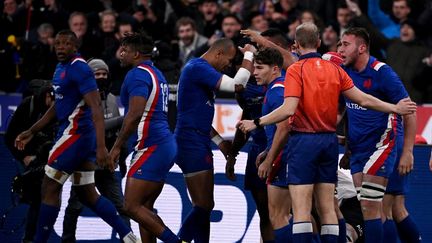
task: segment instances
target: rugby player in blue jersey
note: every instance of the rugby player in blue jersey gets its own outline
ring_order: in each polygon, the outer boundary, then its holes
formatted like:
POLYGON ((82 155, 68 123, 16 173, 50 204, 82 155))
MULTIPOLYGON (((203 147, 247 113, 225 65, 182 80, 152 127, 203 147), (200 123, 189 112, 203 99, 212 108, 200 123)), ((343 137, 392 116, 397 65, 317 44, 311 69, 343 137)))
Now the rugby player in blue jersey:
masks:
POLYGON ((211 141, 215 142, 227 157, 229 147, 212 127, 214 112, 215 91, 219 90, 223 91, 234 92, 238 85, 245 87, 251 73, 254 47, 248 44, 239 49, 245 54, 241 65, 234 78, 220 73, 231 63, 236 53, 236 48, 231 40, 223 38, 216 41, 202 57, 190 60, 184 67, 179 80, 178 91, 178 111, 175 135, 178 147, 177 163, 182 170, 192 202, 193 207, 184 221, 179 233, 180 238, 185 241, 208 242, 210 231, 210 213, 214 206, 213 189, 214 189, 213 158, 211 147, 211 141))
POLYGON ((156 242, 155 236, 165 242, 176 243, 179 239, 162 221, 153 211, 154 202, 160 194, 162 190, 166 176, 173 165, 177 150, 174 138, 169 128, 167 117, 168 93, 168 85, 163 74, 154 65, 151 60, 154 43, 150 37, 142 33, 136 33, 125 36, 122 41, 120 52, 120 61, 123 66, 129 66, 133 67, 127 74, 123 83, 120 94, 121 101, 125 109, 125 118, 117 139, 109 154, 113 161, 118 160, 122 146, 126 143, 129 138, 135 131, 137 139, 127 177, 125 195, 125 210, 132 219, 140 224, 141 242, 156 242))
POLYGON ((121 219, 112 203, 104 197, 99 195, 95 189, 94 173, 96 160, 100 167, 114 170, 114 165, 108 158, 108 152, 105 146, 104 125, 104 120, 99 91, 92 71, 85 61, 77 52, 79 41, 75 34, 69 30, 63 30, 57 34, 54 45, 59 63, 56 68, 53 79, 53 86, 55 97, 55 104, 46 112, 44 116, 29 129, 20 134, 16 139, 16 145, 19 149, 23 149, 36 133, 50 123, 57 119, 59 123, 59 129, 56 142, 49 154, 48 162, 45 168, 45 175, 42 186, 42 202, 39 215, 37 230, 34 242, 47 242, 60 209, 60 199, 62 187, 67 178, 72 175, 72 184, 81 202, 92 210, 117 231, 124 242, 135 242, 136 240, 130 228, 121 219))
MULTIPOLYGON (((288 189, 287 174, 287 145, 287 141, 290 129, 289 120, 275 124, 264 126, 267 139, 267 148, 265 149, 264 162, 257 161, 258 171, 258 176, 262 179, 267 178, 268 202, 269 213, 274 232, 275 243, 290 242, 292 235, 292 225, 289 224, 290 217, 291 201, 288 189)), ((283 104, 284 98, 284 81, 285 77, 280 75, 284 59, 278 50, 270 48, 261 49, 255 56, 254 67, 254 76, 259 85, 265 85, 267 89, 264 100, 262 110, 262 115, 266 115, 276 109, 283 104)))
MULTIPOLYGON (((416 117, 415 113, 402 116, 395 114, 389 114, 365 108, 346 98, 346 104, 348 116, 348 130, 349 148, 351 152, 350 164, 354 182, 359 195, 365 222, 365 242, 395 242, 397 236, 395 224, 392 219, 396 220, 401 239, 405 242, 419 242, 421 238, 417 227, 405 208, 404 199, 407 183, 407 174, 413 169, 413 148, 416 129, 416 117), (383 227, 381 216, 382 205, 386 220, 383 227)), ((344 69, 352 79, 356 87, 362 91, 387 102, 395 104, 408 97, 408 93, 397 75, 390 66, 369 55, 370 38, 366 30, 361 28, 352 28, 344 32, 337 52, 342 56, 344 69)))

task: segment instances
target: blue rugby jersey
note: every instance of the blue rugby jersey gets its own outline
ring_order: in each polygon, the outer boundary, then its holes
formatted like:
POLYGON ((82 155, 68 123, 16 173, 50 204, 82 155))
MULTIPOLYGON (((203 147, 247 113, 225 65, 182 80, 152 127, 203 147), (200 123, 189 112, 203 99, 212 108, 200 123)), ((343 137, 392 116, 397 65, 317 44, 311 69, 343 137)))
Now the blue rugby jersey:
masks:
MULTIPOLYGON (((395 114, 389 114, 367 109, 345 98, 349 123, 348 135, 352 152, 362 152, 383 144, 394 138, 395 132, 399 135, 403 135, 403 130, 400 116, 395 114)), ((408 94, 400 79, 391 67, 371 56, 365 70, 357 72, 350 68, 343 67, 353 81, 355 86, 364 92, 386 102, 396 104, 402 99, 408 97, 408 94)))
POLYGON ((130 99, 135 96, 140 96, 145 98, 147 102, 142 117, 138 126, 136 135, 133 135, 138 138, 136 148, 137 150, 157 144, 163 143, 172 138, 167 119, 168 91, 168 85, 162 73, 155 67, 151 61, 145 61, 140 64, 129 71, 126 76, 121 88, 120 97, 122 103, 125 108, 125 115, 128 111, 130 99))
POLYGON ((71 135, 76 134, 83 134, 88 132, 94 130, 91 111, 89 107, 85 103, 83 97, 86 93, 97 90, 97 85, 92 71, 84 59, 78 54, 66 63, 59 63, 56 68, 52 81, 55 97, 55 105, 56 115, 59 122, 59 126, 58 137, 62 134, 67 134, 71 135))
POLYGON ((214 113, 215 92, 217 88, 218 83, 222 76, 222 74, 215 69, 203 58, 196 58, 189 61, 183 68, 179 81, 178 87, 177 114, 176 135, 180 137, 185 136, 189 136, 191 131, 200 135, 207 137, 210 141, 210 134, 214 113))

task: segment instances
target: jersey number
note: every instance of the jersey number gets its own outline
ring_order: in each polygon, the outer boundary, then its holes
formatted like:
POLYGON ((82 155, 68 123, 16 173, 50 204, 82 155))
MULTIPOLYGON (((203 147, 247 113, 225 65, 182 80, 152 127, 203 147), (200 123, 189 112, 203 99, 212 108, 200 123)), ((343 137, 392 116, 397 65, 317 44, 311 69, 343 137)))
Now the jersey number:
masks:
POLYGON ((163 105, 162 103, 163 107, 162 108, 164 112, 168 112, 168 102, 169 92, 168 85, 164 83, 160 83, 160 87, 162 92, 162 99, 163 105))

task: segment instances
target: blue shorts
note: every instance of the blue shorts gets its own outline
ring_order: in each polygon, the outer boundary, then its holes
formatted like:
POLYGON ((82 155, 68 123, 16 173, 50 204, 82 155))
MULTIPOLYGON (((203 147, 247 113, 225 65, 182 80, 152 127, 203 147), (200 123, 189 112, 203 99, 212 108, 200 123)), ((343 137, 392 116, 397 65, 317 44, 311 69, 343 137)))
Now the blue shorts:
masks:
POLYGON ((177 146, 174 139, 171 139, 170 141, 160 144, 156 144, 146 148, 139 150, 135 150, 132 156, 130 168, 127 174, 128 177, 132 177, 138 179, 157 182, 164 182, 169 171, 173 165, 175 160, 177 150, 177 146))
POLYGON ((292 132, 288 141, 288 157, 287 161, 288 167, 288 184, 299 185, 305 184, 328 183, 337 183, 338 151, 338 143, 336 133, 306 133, 292 132))
POLYGON ((210 144, 211 143, 210 136, 206 138, 198 138, 195 136, 190 137, 184 136, 176 136, 176 140, 178 148, 177 158, 176 163, 181 169, 184 174, 188 174, 201 171, 210 170, 214 169, 213 162, 213 155, 210 144))
POLYGON ((265 181, 259 178, 258 174, 258 170, 256 166, 256 159, 259 154, 260 153, 266 149, 265 143, 264 145, 259 145, 255 143, 250 143, 250 148, 248 154, 247 162, 245 171, 245 175, 244 186, 245 190, 263 189, 267 188, 266 187, 265 181))
POLYGON ((272 171, 268 177, 267 182, 267 184, 280 187, 287 188, 288 186, 287 174, 288 174, 287 158, 287 154, 288 150, 287 151, 287 146, 285 146, 284 149, 273 163, 273 166, 272 171))
POLYGON ((350 160, 351 174, 355 174, 361 172, 368 175, 379 176, 383 177, 388 178, 392 172, 395 165, 397 154, 397 149, 394 147, 398 139, 392 138, 387 142, 382 144, 381 146, 371 145, 369 150, 365 151, 357 152, 353 151, 350 160))
POLYGON ((396 149, 397 153, 396 162, 393 171, 388 179, 388 183, 387 185, 386 192, 387 194, 398 195, 405 195, 409 190, 409 175, 402 176, 400 175, 398 170, 397 170, 399 163, 400 158, 402 154, 403 148, 403 139, 402 137, 398 137, 397 142, 397 147, 396 149))
POLYGON ((82 163, 87 162, 96 162, 96 136, 94 131, 89 133, 81 134, 64 134, 59 138, 57 140, 49 154, 48 163, 51 167, 64 172, 68 174, 72 174, 82 163))

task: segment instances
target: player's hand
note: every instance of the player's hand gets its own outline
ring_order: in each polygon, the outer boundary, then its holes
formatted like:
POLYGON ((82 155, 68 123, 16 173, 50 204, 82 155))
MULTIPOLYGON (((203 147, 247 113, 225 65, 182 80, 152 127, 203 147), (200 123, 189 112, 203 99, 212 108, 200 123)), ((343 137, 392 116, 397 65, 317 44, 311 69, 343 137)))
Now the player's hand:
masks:
POLYGON ((272 161, 266 160, 265 160, 259 165, 258 170, 258 176, 262 179, 266 179, 271 172, 272 168, 272 161))
POLYGON ((236 157, 231 155, 230 155, 226 157, 227 160, 225 168, 225 174, 228 179, 232 181, 234 181, 236 180, 235 169, 236 157))
POLYGON ((401 176, 405 175, 409 173, 413 170, 414 160, 413 154, 410 152, 403 152, 399 161, 398 171, 401 176))
POLYGON ((347 150, 346 150, 343 156, 340 160, 339 164, 340 168, 345 169, 350 169, 350 163, 351 151, 347 150))
POLYGON ((111 162, 114 166, 114 169, 118 164, 118 162, 120 157, 121 149, 116 147, 112 147, 111 151, 110 151, 108 156, 110 160, 110 164, 111 162))
POLYGON ((396 104, 396 113, 400 115, 407 115, 416 112, 416 103, 410 100, 412 99, 409 98, 405 98, 401 100, 396 104))
POLYGON ((252 45, 251 44, 247 44, 243 47, 239 47, 239 49, 242 53, 246 53, 244 52, 249 51, 253 53, 256 53, 257 49, 252 45))
POLYGON ((357 16, 361 16, 362 13, 360 8, 358 4, 352 0, 346 0, 346 3, 350 11, 356 15, 357 16))
POLYGON ((236 127, 242 131, 242 132, 246 134, 246 133, 251 131, 257 128, 253 121, 254 120, 242 120, 237 123, 236 127))
POLYGON ((259 154, 256 159, 256 167, 259 168, 260 164, 264 161, 268 153, 268 152, 269 151, 265 150, 259 154))
POLYGON ((28 142, 32 139, 34 135, 32 131, 31 130, 27 130, 25 131, 24 131, 17 136, 15 140, 15 147, 19 150, 24 150, 25 147, 28 142))
POLYGON ((107 147, 98 147, 96 153, 96 157, 97 163, 100 168, 108 169, 113 172, 115 168, 114 164, 112 160, 109 156, 108 151, 106 148, 107 147))
POLYGON ((235 84, 235 93, 239 93, 244 92, 246 88, 242 85, 240 84, 235 84))
POLYGON ((249 29, 245 29, 247 30, 240 30, 240 34, 244 35, 244 36, 249 38, 251 41, 256 43, 259 44, 263 41, 264 37, 260 35, 260 33, 256 31, 249 29))

